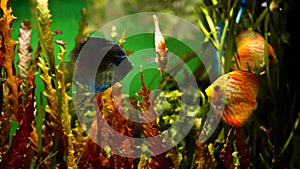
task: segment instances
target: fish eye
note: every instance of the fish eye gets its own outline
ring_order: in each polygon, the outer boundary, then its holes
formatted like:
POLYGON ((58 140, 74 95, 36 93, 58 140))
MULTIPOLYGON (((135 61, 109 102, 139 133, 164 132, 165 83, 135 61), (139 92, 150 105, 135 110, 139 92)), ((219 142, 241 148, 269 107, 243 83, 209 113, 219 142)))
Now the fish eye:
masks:
POLYGON ((214 87, 214 91, 218 92, 220 88, 220 87, 221 86, 217 85, 215 86, 214 87))
POLYGON ((271 55, 268 56, 269 60, 273 60, 273 56, 271 55))

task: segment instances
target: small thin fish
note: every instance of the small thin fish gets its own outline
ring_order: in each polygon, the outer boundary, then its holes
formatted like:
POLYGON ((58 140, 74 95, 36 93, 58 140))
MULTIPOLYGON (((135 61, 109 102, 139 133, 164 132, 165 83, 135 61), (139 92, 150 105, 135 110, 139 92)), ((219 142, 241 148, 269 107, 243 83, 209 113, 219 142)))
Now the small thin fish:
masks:
POLYGON ((62 34, 62 30, 58 30, 60 29, 56 30, 52 33, 55 35, 61 35, 62 34))
POLYGON ((156 57, 155 61, 158 65, 158 69, 160 73, 161 77, 163 73, 164 72, 162 71, 166 69, 166 67, 168 60, 168 50, 166 46, 165 40, 160 30, 158 18, 156 15, 153 15, 155 31, 155 41, 156 57))
POLYGON ((61 46, 65 47, 66 46, 66 42, 62 40, 54 40, 55 43, 61 46))
POLYGON ((238 128, 243 126, 250 122, 252 119, 253 112, 257 109, 258 101, 257 103, 257 98, 260 87, 260 82, 256 75, 248 71, 236 70, 238 71, 233 71, 223 75, 213 82, 205 91, 214 109, 214 112, 217 117, 221 116, 225 123, 230 125, 233 127, 238 128))

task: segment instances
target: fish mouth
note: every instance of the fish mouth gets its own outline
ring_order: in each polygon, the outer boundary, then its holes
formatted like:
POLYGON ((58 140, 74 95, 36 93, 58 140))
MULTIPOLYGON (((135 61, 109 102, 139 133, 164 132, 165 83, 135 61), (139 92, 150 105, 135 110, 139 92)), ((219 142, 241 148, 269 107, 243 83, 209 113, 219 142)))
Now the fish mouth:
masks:
POLYGON ((208 99, 211 103, 212 97, 211 96, 207 96, 208 99))
POLYGON ((207 97, 210 102, 212 98, 212 87, 210 87, 212 86, 208 87, 205 91, 207 97))

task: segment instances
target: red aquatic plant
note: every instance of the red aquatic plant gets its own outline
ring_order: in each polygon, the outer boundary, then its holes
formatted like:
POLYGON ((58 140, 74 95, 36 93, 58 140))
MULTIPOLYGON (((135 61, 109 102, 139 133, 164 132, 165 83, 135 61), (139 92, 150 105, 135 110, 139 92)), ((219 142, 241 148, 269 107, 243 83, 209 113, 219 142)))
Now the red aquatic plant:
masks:
POLYGON ((31 72, 31 67, 30 63, 26 63, 31 59, 30 47, 31 31, 31 27, 29 21, 22 21, 21 25, 19 37, 19 58, 18 62, 20 66, 20 76, 22 79, 22 84, 23 88, 22 92, 23 96, 21 100, 24 105, 22 111, 23 114, 21 123, 12 140, 12 145, 7 152, 3 155, 3 164, 4 168, 29 168, 32 160, 33 152, 33 147, 34 141, 30 137, 36 133, 31 132, 35 129, 33 124, 35 107, 34 106, 35 100, 34 95, 35 97, 35 82, 34 84, 35 75, 34 77, 35 72, 31 72))
POLYGON ((132 136, 131 129, 128 124, 128 119, 119 113, 122 111, 125 111, 123 106, 123 102, 121 94, 121 87, 119 83, 116 83, 113 87, 108 89, 102 93, 97 93, 95 96, 96 105, 100 109, 97 111, 89 131, 88 136, 84 140, 84 146, 80 149, 82 153, 82 157, 79 162, 78 167, 109 168, 130 168, 134 163, 134 159, 120 156, 113 152, 120 150, 124 151, 128 153, 133 153, 134 151, 133 143, 127 139, 123 140, 113 139, 114 135, 110 131, 105 125, 101 125, 101 119, 105 120, 112 128, 120 133, 128 136, 132 136), (106 144, 112 151, 108 151, 96 144, 101 141, 106 144))
POLYGON ((109 166, 109 160, 106 156, 105 151, 97 145, 94 141, 87 137, 86 141, 84 142, 84 146, 82 150, 83 154, 78 165, 78 168, 90 168, 90 167, 99 169, 104 168, 109 166))
MULTIPOLYGON (((150 96, 151 92, 151 89, 147 88, 144 82, 144 75, 141 66, 140 71, 141 75, 140 76, 142 87, 139 92, 138 91, 136 95, 142 98, 142 100, 137 103, 138 107, 141 109, 141 113, 147 115, 142 115, 142 120, 148 122, 142 124, 143 131, 145 138, 157 136, 158 135, 159 127, 158 125, 155 117, 157 116, 153 106, 153 101, 150 96)), ((158 154, 159 150, 163 149, 162 144, 162 138, 158 137, 156 138, 158 139, 152 139, 152 141, 148 141, 147 143, 150 153, 152 157, 149 161, 151 168, 170 168, 170 166, 166 157, 165 158, 165 153, 158 154)))
POLYGON ((15 66, 14 68, 15 51, 16 41, 12 39, 11 33, 12 29, 12 23, 17 18, 13 15, 9 0, 6 0, 1 2, 0 6, 2 13, 3 13, 1 18, 0 19, 0 32, 1 36, 0 41, 0 69, 4 68, 5 69, 6 77, 6 81, 9 88, 9 96, 8 96, 11 103, 11 111, 14 117, 19 124, 21 123, 22 117, 22 106, 20 102, 21 93, 19 89, 20 87, 21 81, 16 75, 15 66))
MULTIPOLYGON (((31 133, 33 129, 32 123, 34 119, 34 113, 35 109, 34 104, 35 101, 34 96, 35 85, 34 80, 34 75, 30 74, 23 78, 23 82, 17 77, 14 64, 15 54, 14 49, 15 51, 16 42, 11 38, 12 23, 16 18, 13 16, 11 7, 10 6, 10 1, 1 2, 0 8, 3 14, 0 20, 1 45, 0 46, 0 67, 5 69, 5 73, 6 77, 7 85, 9 89, 8 94, 10 109, 1 109, 6 111, 5 114, 6 119, 2 124, 10 126, 10 122, 11 112, 19 126, 12 140, 12 144, 7 151, 5 147, 1 147, 3 153, 2 158, 0 165, 5 168, 29 168, 31 163, 31 159, 33 154, 30 139, 31 133), (23 100, 21 99, 22 93, 20 90, 21 83, 26 84, 26 92, 23 92, 23 100)), ((29 47, 29 45, 23 41, 24 37, 29 38, 31 37, 21 36, 31 31, 31 27, 24 27, 25 22, 23 22, 21 27, 20 42, 20 47, 29 47)), ((21 52, 20 59, 20 63, 25 59, 30 57, 29 55, 24 57, 21 52)), ((0 90, 3 91, 2 85, 0 90)), ((8 137, 4 137, 4 139, 8 139, 8 137)), ((8 141, 2 140, 6 143, 8 141)), ((4 143, 3 146, 6 146, 4 143)), ((9 131, 3 130, 7 132, 9 131)), ((3 92, 0 93, 4 94, 3 92)))
POLYGON ((233 152, 232 148, 233 149, 230 141, 229 140, 230 135, 231 133, 231 129, 228 133, 225 144, 224 143, 223 148, 221 152, 221 158, 223 162, 224 167, 229 169, 233 169, 234 168, 233 161, 232 152, 233 152))
MULTIPOLYGON (((118 133, 123 134, 128 136, 132 136, 131 131, 127 123, 128 119, 121 115, 119 111, 124 111, 123 104, 121 97, 121 88, 118 83, 111 88, 100 94, 96 94, 97 106, 98 104, 100 112, 97 112, 97 119, 103 118, 114 130, 118 131, 118 133), (111 95, 113 90, 113 96, 111 95)), ((111 168, 113 166, 119 168, 121 167, 126 168, 131 166, 134 160, 129 158, 119 156, 113 153, 115 151, 125 151, 128 153, 133 153, 134 151, 133 143, 127 139, 121 141, 117 139, 110 139, 105 142, 112 148, 112 154, 109 159, 111 168), (117 145, 124 145, 122 146, 115 146, 117 145)), ((105 132, 109 138, 114 138, 113 132, 111 133, 104 127, 97 122, 98 126, 97 127, 98 129, 97 134, 105 132)), ((107 139, 102 137, 97 137, 97 139, 107 139)))
MULTIPOLYGON (((214 168, 214 159, 210 153, 209 149, 208 148, 208 144, 205 142, 200 142, 200 140, 199 139, 196 139, 195 145, 196 145, 196 157, 195 162, 197 166, 196 168, 198 169, 205 168, 214 168)), ((196 119, 195 126, 196 124, 196 138, 198 138, 199 138, 200 134, 201 122, 201 120, 200 119, 196 119)))
POLYGON ((240 166, 242 168, 246 168, 244 169, 250 168, 249 165, 249 159, 248 150, 248 146, 245 141, 245 138, 243 128, 237 128, 234 133, 236 140, 236 144, 239 156, 240 166))
POLYGON ((34 80, 33 76, 29 76, 29 82, 30 86, 31 86, 28 94, 26 98, 27 103, 24 110, 24 115, 22 121, 22 123, 14 136, 12 141, 12 145, 7 152, 4 153, 2 161, 0 164, 3 168, 29 168, 31 163, 31 159, 33 155, 32 147, 31 145, 30 138, 32 130, 33 132, 32 123, 34 119, 34 115, 33 113, 35 109, 34 106, 34 91, 35 87, 34 80))

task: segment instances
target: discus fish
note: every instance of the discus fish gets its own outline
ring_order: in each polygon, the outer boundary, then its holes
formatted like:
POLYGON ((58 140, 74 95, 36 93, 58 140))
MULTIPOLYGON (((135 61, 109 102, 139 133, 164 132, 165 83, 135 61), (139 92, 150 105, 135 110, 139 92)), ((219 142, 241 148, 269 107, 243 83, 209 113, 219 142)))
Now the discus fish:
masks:
POLYGON ((238 128, 243 126, 251 121, 251 117, 254 110, 256 110, 258 104, 257 100, 258 92, 260 87, 260 83, 256 75, 248 71, 236 70, 238 71, 233 71, 224 75, 220 77, 209 86, 205 91, 207 96, 211 103, 214 110, 213 110, 216 116, 221 116, 225 123, 230 125, 233 127, 238 128))
POLYGON ((133 67, 133 65, 121 47, 113 42, 109 40, 103 38, 97 37, 89 37, 80 44, 78 48, 74 49, 71 54, 71 60, 68 64, 70 70, 75 70, 68 73, 72 73, 73 78, 69 78, 86 86, 90 89, 95 89, 93 92, 97 93, 105 91, 107 89, 117 82, 122 80, 133 67), (90 85, 93 80, 95 80, 94 87, 90 85))
MULTIPOLYGON (((234 70, 238 70, 238 68, 236 64, 238 64, 240 70, 250 71, 249 70, 249 69, 254 73, 263 73, 264 71, 265 66, 264 51, 264 45, 265 41, 263 35, 262 37, 259 33, 249 30, 240 33, 237 37, 236 36, 238 57, 236 57, 236 59, 237 63, 232 64, 232 69, 234 70)), ((274 51, 274 50, 270 44, 268 44, 268 54, 269 64, 272 65, 278 62, 276 55, 274 51)), ((233 60, 235 60, 234 57, 233 60)))
POLYGON ((158 19, 156 15, 153 15, 155 31, 155 42, 156 56, 155 61, 158 65, 158 69, 160 73, 160 75, 162 75, 164 69, 165 71, 166 67, 168 60, 168 49, 167 49, 165 41, 163 36, 160 30, 159 23, 158 19))

